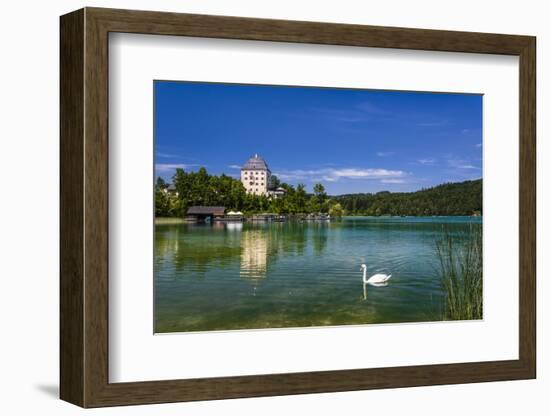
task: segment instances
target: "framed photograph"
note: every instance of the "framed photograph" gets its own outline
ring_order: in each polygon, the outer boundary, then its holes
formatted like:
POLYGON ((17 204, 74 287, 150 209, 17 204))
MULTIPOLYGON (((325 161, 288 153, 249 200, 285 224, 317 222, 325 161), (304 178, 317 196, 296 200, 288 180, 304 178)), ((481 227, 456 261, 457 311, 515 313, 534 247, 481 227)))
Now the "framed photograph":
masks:
POLYGON ((535 171, 535 37, 91 8, 61 16, 61 352, 61 399, 85 407, 93 407, 524 379, 536 378, 535 171))

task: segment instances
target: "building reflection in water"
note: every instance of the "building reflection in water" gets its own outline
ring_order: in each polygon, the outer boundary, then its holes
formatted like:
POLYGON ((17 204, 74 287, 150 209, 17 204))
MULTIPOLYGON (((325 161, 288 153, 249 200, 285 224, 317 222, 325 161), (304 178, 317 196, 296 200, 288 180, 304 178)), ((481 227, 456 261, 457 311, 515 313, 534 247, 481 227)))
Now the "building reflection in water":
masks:
POLYGON ((229 222, 225 224, 225 226, 227 231, 241 231, 243 228, 243 223, 241 222, 229 222))
POLYGON ((268 244, 267 231, 260 229, 248 229, 243 232, 241 236, 240 276, 245 279, 250 280, 256 283, 260 280, 266 277, 267 270, 268 244))

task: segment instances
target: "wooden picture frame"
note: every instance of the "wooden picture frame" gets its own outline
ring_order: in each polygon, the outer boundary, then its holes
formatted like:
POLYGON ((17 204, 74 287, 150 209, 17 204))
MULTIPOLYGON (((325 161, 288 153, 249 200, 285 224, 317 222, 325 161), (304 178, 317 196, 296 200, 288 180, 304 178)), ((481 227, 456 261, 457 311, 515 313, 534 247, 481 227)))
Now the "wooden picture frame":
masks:
POLYGON ((536 239, 535 60, 536 42, 534 37, 524 36, 337 24, 92 8, 86 8, 62 16, 60 21, 61 39, 60 50, 61 81, 60 102, 61 162, 60 263, 60 395, 62 399, 83 407, 92 407, 312 393, 536 378, 536 239), (519 353, 519 359, 515 360, 298 373, 123 383, 110 383, 108 377, 108 171, 108 36, 110 32, 305 43, 473 53, 512 55, 519 57, 520 182, 519 353))

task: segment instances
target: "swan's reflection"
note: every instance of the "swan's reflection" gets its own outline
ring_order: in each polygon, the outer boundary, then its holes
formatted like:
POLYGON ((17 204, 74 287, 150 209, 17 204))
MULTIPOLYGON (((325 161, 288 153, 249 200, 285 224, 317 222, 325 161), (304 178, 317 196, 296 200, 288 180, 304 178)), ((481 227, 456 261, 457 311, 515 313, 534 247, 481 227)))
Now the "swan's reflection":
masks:
POLYGON ((367 286, 379 287, 383 287, 388 286, 388 282, 384 282, 382 283, 363 283, 363 298, 362 298, 365 302, 367 299, 367 286))

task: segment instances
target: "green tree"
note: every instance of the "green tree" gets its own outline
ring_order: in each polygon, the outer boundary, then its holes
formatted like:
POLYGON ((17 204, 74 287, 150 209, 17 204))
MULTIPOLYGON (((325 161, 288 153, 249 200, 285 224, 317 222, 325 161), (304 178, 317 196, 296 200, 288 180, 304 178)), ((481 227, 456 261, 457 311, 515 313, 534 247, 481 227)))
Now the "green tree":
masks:
POLYGON ((155 189, 155 217, 181 217, 184 213, 182 202, 179 198, 177 194, 168 192, 168 184, 163 179, 159 177, 156 182, 155 189))
POLYGON ((161 177, 158 177, 156 181, 156 187, 160 189, 165 189, 169 186, 168 185, 165 180, 161 177))
POLYGON ((414 192, 391 193, 384 191, 373 194, 368 193, 341 195, 331 199, 339 202, 346 211, 356 215, 449 215, 482 215, 482 179, 478 180, 444 184, 431 188, 424 189, 414 192))
POLYGON ((311 196, 308 200, 306 206, 306 213, 318 213, 320 210, 320 205, 316 196, 311 196))
POLYGON ((296 212, 299 213, 304 213, 306 209, 307 194, 305 190, 305 185, 303 184, 298 184, 296 188, 295 196, 295 200, 296 212))
POLYGON ((325 188, 324 187, 321 183, 316 183, 318 184, 315 184, 313 189, 315 196, 317 196, 319 198, 319 202, 325 202, 320 198, 325 198, 326 196, 325 188))
POLYGON ((170 216, 170 203, 168 194, 161 188, 158 185, 155 190, 155 217, 165 217, 170 216))
POLYGON ((270 183, 269 186, 271 189, 275 189, 281 186, 281 183, 279 179, 276 175, 271 175, 270 179, 270 183))
POLYGON ((319 205, 319 210, 322 212, 326 212, 326 208, 325 204, 327 200, 327 195, 324 186, 320 183, 318 183, 314 185, 313 191, 319 205))
POLYGON ((307 194, 305 185, 299 184, 295 187, 286 183, 280 183, 280 187, 286 190, 286 195, 276 199, 265 196, 247 194, 240 180, 224 175, 210 175, 205 168, 201 168, 196 172, 187 172, 182 169, 177 169, 171 180, 176 192, 168 192, 168 184, 163 178, 157 178, 155 185, 155 215, 160 216, 184 216, 189 207, 195 205, 221 205, 230 210, 238 210, 250 214, 264 212, 274 212, 282 214, 327 212, 335 217, 340 213, 347 212, 358 215, 482 215, 482 180, 445 184, 415 192, 403 193, 392 193, 384 191, 375 194, 367 193, 334 196, 329 198, 323 185, 319 183, 314 186, 313 194, 307 194))
POLYGON ((331 205, 329 209, 329 215, 332 217, 340 217, 344 215, 344 210, 341 204, 339 203, 335 203, 331 205))

